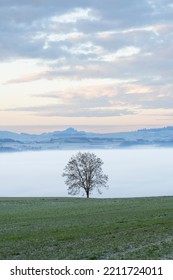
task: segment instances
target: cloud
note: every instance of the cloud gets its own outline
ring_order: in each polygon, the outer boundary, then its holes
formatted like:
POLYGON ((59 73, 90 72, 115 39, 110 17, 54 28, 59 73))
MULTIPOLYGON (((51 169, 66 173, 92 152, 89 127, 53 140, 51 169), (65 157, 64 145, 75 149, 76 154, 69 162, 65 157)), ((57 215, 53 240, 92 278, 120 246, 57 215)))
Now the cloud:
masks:
POLYGON ((47 97, 48 105, 29 107, 24 106, 8 109, 16 111, 25 111, 46 116, 56 115, 61 116, 111 116, 136 114, 136 108, 149 110, 161 108, 166 110, 172 106, 172 96, 173 84, 172 80, 173 70, 173 60, 172 56, 173 50, 173 21, 172 17, 173 7, 171 0, 156 1, 152 0, 131 0, 128 4, 126 0, 95 0, 76 0, 72 1, 66 0, 42 0, 39 6, 35 0, 28 1, 24 0, 0 0, 0 34, 1 38, 0 49, 0 62, 24 59, 39 61, 40 65, 44 65, 41 71, 10 77, 5 84, 8 89, 9 84, 33 83, 40 80, 62 80, 66 83, 76 80, 79 84, 87 80, 93 80, 93 86, 102 80, 108 80, 107 86, 80 88, 60 93, 58 90, 51 94, 40 93, 40 101, 44 103, 47 97), (116 82, 112 87, 112 81, 116 82), (50 100, 55 104, 49 104, 50 100))
POLYGON ((3 111, 18 112, 29 112, 39 116, 60 117, 107 117, 114 116, 131 115, 135 113, 135 111, 127 107, 126 102, 117 99, 118 90, 117 89, 118 85, 106 86, 98 86, 82 87, 55 92, 51 92, 40 94, 33 94, 33 103, 38 104, 37 100, 40 99, 40 103, 44 104, 46 100, 46 105, 25 106, 8 108, 3 111))
POLYGON ((51 92, 32 94, 33 101, 32 103, 38 104, 42 103, 47 105, 28 106, 8 108, 4 111, 30 112, 38 116, 61 117, 104 117, 130 115, 138 114, 139 110, 162 109, 171 109, 173 106, 173 84, 166 85, 158 83, 150 83, 150 86, 144 84, 140 81, 120 80, 110 85, 106 84, 94 86, 84 86, 86 87, 79 86, 69 89, 61 91, 61 90, 51 92), (37 102, 39 98, 41 100, 37 102))
MULTIPOLYGON (((1 7, 0 15, 1 55, 1 59, 16 58, 20 57, 29 58, 56 59, 64 55, 68 60, 68 55, 64 51, 64 47, 69 50, 76 50, 76 56, 80 57, 77 52, 79 49, 72 37, 65 34, 73 34, 73 37, 78 34, 82 34, 78 42, 82 43, 83 37, 87 38, 85 44, 90 44, 93 48, 94 55, 94 46, 105 49, 105 53, 113 50, 110 48, 116 48, 116 50, 130 46, 140 48, 142 43, 147 44, 145 39, 148 34, 142 39, 144 32, 140 32, 140 28, 144 29, 148 26, 163 24, 163 16, 165 20, 164 24, 166 24, 166 20, 172 8, 170 7, 171 1, 162 1, 165 5, 154 5, 152 1, 142 0, 140 2, 136 0, 131 0, 128 6, 126 0, 111 1, 113 0, 93 1, 89 0, 85 1, 81 1, 77 0, 73 1, 42 1, 41 5, 36 5, 35 1, 20 1, 16 0, 12 1, 0 1, 1 7), (112 32, 112 38, 109 45, 100 40, 100 45, 97 45, 97 39, 99 32, 112 32), (124 31, 128 29, 136 30, 136 34, 132 32, 129 34, 124 31), (116 37, 117 30, 119 33, 116 37), (57 36, 61 37, 60 41, 57 36)), ((172 31, 167 29, 168 33, 172 31)), ((152 35, 152 30, 149 31, 152 35)))
POLYGON ((26 75, 16 79, 9 80, 4 83, 4 85, 15 84, 26 83, 40 80, 41 79, 42 79, 47 76, 47 72, 43 72, 41 73, 34 74, 28 75, 26 75))
POLYGON ((48 104, 50 105, 43 106, 19 107, 7 109, 3 111, 16 112, 27 112, 34 113, 34 115, 45 117, 97 117, 114 117, 116 116, 131 115, 135 113, 131 110, 127 109, 119 109, 112 107, 106 107, 105 105, 102 107, 96 107, 90 106, 89 108, 85 106, 75 108, 71 106, 68 104, 61 106, 63 105, 48 104))

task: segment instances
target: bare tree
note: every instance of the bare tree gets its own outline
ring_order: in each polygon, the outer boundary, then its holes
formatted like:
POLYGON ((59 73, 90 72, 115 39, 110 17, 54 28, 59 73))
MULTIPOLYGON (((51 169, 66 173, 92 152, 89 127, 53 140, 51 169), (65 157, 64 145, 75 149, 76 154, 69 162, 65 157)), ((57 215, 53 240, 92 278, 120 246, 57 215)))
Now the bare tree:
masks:
POLYGON ((65 182, 68 187, 68 193, 74 195, 79 194, 82 189, 86 194, 86 195, 88 199, 90 194, 95 188, 100 193, 101 193, 100 188, 103 187, 107 187, 108 176, 103 174, 102 168, 103 162, 102 160, 93 153, 88 152, 84 152, 84 153, 79 152, 74 156, 72 156, 68 163, 65 167, 62 176, 66 177, 65 182))

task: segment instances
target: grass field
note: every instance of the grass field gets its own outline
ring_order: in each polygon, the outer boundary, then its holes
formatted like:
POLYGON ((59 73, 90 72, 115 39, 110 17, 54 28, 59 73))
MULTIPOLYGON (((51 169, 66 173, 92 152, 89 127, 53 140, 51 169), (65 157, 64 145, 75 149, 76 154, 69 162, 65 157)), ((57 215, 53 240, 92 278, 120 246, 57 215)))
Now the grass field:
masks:
POLYGON ((34 259, 38 260, 45 259, 140 259, 173 259, 173 197, 157 197, 155 198, 107 199, 61 198, 0 198, 0 259, 34 259))

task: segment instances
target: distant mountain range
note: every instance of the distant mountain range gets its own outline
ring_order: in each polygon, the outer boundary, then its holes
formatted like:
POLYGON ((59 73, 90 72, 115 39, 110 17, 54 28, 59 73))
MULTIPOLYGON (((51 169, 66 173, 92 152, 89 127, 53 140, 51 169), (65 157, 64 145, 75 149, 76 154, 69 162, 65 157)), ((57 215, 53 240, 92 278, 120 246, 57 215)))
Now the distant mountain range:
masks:
POLYGON ((29 150, 39 150, 72 149, 93 149, 102 148, 100 149, 123 148, 137 146, 142 146, 173 147, 173 126, 168 127, 153 129, 145 129, 134 131, 129 132, 107 133, 92 133, 83 131, 79 131, 73 128, 69 128, 65 130, 61 131, 56 131, 48 133, 43 133, 38 135, 34 134, 20 133, 16 133, 8 131, 0 131, 0 152, 26 151, 29 150))

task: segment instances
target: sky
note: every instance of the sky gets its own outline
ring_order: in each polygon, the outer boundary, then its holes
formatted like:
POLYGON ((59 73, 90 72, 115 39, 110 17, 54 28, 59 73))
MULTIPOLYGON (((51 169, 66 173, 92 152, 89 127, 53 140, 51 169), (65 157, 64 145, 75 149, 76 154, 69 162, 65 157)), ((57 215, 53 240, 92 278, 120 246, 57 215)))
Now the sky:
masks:
POLYGON ((43 130, 51 130, 55 127, 87 127, 88 130, 127 131, 141 128, 160 127, 173 125, 173 2, 169 0, 63 0, 0 0, 0 129, 8 129, 29 132, 39 132, 43 130))

